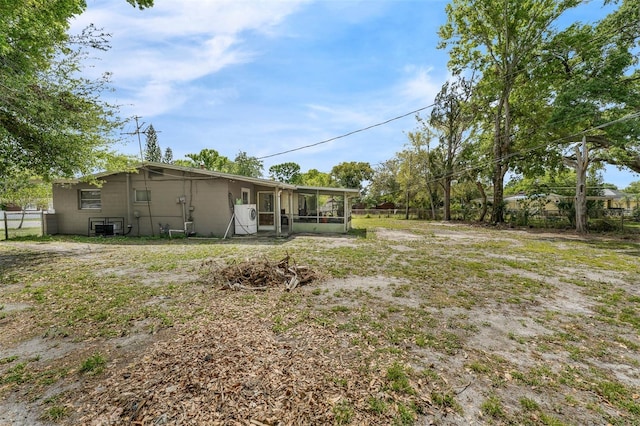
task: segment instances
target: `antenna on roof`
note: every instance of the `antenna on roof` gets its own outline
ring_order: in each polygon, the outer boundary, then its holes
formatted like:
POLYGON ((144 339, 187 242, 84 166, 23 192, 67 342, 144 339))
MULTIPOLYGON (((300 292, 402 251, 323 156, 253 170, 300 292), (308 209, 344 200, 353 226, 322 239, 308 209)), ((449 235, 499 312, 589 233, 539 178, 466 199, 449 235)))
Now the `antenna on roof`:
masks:
POLYGON ((140 134, 146 132, 146 129, 141 131, 142 126, 146 123, 139 124, 139 119, 142 118, 138 116, 134 116, 136 124, 136 130, 133 132, 126 132, 123 134, 133 135, 137 135, 139 146, 141 162, 143 170, 143 176, 145 189, 147 196, 147 204, 149 215, 150 225, 152 236, 155 236, 153 222, 153 218, 151 210, 150 202, 149 191, 147 183, 146 174, 144 171, 144 157, 141 143, 141 139, 140 134))

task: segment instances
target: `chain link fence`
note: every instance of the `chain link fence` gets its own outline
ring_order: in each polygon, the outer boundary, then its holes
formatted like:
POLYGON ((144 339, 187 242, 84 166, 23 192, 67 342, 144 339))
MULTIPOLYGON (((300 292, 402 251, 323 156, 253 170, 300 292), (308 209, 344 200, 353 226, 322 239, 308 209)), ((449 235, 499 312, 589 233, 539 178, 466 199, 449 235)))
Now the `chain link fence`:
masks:
POLYGON ((0 240, 5 240, 29 236, 42 236, 44 232, 45 213, 42 211, 0 211, 0 240))

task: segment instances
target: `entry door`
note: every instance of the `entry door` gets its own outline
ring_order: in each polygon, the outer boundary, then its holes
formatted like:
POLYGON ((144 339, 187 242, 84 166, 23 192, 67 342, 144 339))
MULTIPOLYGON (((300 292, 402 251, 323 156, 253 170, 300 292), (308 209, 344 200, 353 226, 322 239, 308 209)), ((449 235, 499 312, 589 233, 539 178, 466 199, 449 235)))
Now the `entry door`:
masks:
POLYGON ((258 192, 258 230, 275 230, 275 197, 273 192, 258 192))

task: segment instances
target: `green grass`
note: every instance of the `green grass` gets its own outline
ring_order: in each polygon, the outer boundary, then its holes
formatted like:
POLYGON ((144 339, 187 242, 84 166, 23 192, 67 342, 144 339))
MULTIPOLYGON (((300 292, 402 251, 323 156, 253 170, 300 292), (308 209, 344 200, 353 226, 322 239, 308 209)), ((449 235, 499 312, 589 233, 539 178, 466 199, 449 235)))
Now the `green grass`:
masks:
POLYGON ((103 372, 106 366, 107 361, 105 357, 99 353, 95 353, 95 354, 87 358, 82 364, 79 370, 81 373, 85 373, 95 375, 99 374, 103 372))

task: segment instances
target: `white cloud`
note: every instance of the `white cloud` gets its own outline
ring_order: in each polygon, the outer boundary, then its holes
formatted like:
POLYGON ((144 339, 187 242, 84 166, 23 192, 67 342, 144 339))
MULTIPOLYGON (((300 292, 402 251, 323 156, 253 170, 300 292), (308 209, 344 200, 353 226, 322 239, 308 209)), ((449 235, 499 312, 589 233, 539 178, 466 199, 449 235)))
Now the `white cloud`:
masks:
POLYGON ((406 66, 404 72, 410 76, 400 84, 400 94, 409 100, 421 101, 424 105, 431 104, 440 90, 444 81, 440 82, 434 81, 431 75, 433 71, 432 67, 427 68, 411 66, 406 66))
POLYGON ((114 83, 121 87, 127 87, 141 114, 158 114, 170 111, 186 101, 186 96, 179 93, 178 87, 197 79, 214 73, 228 66, 250 61, 258 54, 243 44, 243 37, 251 31, 273 36, 278 25, 307 0, 291 0, 282 2, 264 1, 247 2, 234 0, 185 0, 157 1, 155 7, 142 11, 135 10, 124 1, 102 0, 88 3, 87 11, 74 21, 72 31, 78 32, 91 22, 112 34, 112 51, 102 56, 102 60, 94 65, 98 74, 104 70, 112 71, 114 83))

